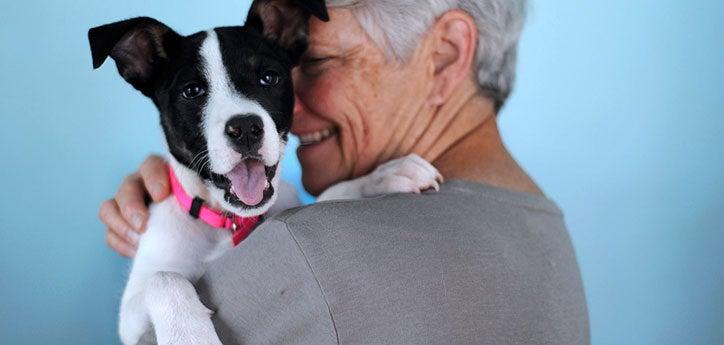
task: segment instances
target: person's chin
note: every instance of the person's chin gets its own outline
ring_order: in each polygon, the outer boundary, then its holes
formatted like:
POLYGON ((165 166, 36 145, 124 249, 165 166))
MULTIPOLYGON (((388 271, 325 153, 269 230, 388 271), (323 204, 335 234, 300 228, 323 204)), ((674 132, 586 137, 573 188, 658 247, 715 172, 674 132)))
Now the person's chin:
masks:
POLYGON ((343 165, 341 151, 339 144, 339 136, 335 135, 313 144, 301 145, 297 150, 297 154, 302 170, 302 182, 306 191, 315 196, 320 194, 325 190, 334 184, 342 181, 341 173, 343 165))
POLYGON ((300 158, 300 163, 302 170, 302 183, 305 190, 310 194, 314 196, 317 196, 336 183, 341 182, 344 178, 336 176, 341 175, 339 170, 340 164, 330 159, 323 159, 311 161, 302 161, 300 158))
POLYGON ((327 171, 311 170, 313 169, 306 170, 305 171, 303 167, 302 178, 302 184, 305 190, 310 194, 314 196, 318 196, 328 188, 340 181, 329 176, 329 172, 327 171))

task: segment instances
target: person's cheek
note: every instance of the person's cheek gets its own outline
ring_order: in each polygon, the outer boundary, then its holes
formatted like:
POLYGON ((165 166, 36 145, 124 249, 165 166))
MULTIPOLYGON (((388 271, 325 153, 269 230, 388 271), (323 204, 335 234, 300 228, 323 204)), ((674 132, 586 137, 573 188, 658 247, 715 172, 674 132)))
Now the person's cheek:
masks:
POLYGON ((380 143, 376 139, 375 128, 370 126, 374 125, 374 104, 370 104, 364 94, 360 94, 349 106, 349 111, 342 127, 341 134, 341 149, 345 162, 348 177, 359 177, 369 172, 370 168, 374 161, 374 152, 377 151, 376 145, 380 143))

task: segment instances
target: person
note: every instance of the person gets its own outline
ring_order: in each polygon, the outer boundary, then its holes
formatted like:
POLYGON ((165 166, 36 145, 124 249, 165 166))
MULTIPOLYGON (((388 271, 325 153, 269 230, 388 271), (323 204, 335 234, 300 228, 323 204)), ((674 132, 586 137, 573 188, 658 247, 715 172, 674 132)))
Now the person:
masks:
MULTIPOLYGON (((204 303, 215 311, 214 324, 224 344, 244 343, 343 344, 588 344, 590 340, 586 302, 575 256, 561 212, 508 153, 497 127, 497 115, 513 88, 518 40, 525 19, 525 0, 471 0, 383 1, 327 0, 331 22, 310 21, 310 47, 293 73, 296 97, 293 132, 303 142, 298 151, 304 188, 316 195, 335 183, 364 175, 388 160, 414 153, 433 163, 446 179, 439 192, 391 195, 372 199, 328 202, 290 210, 267 220, 237 248, 213 264, 197 286, 204 303)), ((107 244, 122 255, 131 256, 147 215, 144 199, 161 200, 170 195, 164 160, 153 155, 123 182, 115 198, 102 204, 100 218, 107 226, 107 244)))

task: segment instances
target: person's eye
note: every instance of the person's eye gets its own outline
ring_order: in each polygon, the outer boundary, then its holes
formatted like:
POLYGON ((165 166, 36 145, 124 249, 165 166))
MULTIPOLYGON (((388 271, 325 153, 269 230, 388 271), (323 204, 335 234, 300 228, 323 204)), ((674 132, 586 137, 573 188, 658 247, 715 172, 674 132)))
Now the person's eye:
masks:
POLYGON ((281 76, 276 71, 270 70, 265 70, 261 75, 258 81, 260 85, 267 87, 275 86, 279 84, 281 76))
POLYGON ((308 76, 316 76, 322 73, 324 64, 332 59, 332 57, 307 57, 302 60, 300 64, 301 71, 308 76))
POLYGON ((200 97, 206 94, 206 89, 201 85, 196 83, 192 83, 184 87, 183 92, 182 90, 182 95, 185 99, 192 100, 200 97))

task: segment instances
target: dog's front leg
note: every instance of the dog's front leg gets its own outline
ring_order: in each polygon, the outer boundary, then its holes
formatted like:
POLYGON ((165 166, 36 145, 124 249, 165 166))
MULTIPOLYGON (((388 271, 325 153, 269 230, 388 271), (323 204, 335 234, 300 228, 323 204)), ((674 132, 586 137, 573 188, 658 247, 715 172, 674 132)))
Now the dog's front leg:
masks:
POLYGON ((152 330, 150 320, 146 311, 145 298, 143 295, 143 291, 140 286, 135 288, 131 286, 127 286, 120 308, 119 321, 119 334, 121 341, 124 345, 135 345, 141 343, 141 338, 152 330))
POLYGON ((169 345, 174 344, 185 345, 200 344, 221 345, 210 318, 212 312, 202 304, 192 284, 180 274, 171 272, 158 272, 146 279, 145 283, 125 298, 121 306, 119 332, 123 344, 128 345, 155 343, 162 345, 169 345), (155 333, 156 342, 150 341, 155 333))
POLYGON ((324 201, 342 199, 355 199, 395 193, 419 193, 424 190, 431 188, 438 190, 443 178, 436 168, 416 154, 410 155, 390 161, 379 166, 371 173, 356 179, 339 183, 326 190, 318 197, 318 201, 324 201))
POLYGON ((225 250, 226 246, 231 247, 230 236, 219 232, 210 232, 181 211, 176 200, 171 198, 153 206, 147 231, 141 238, 121 303, 119 326, 119 332, 122 342, 126 345, 137 345, 140 339, 144 345, 155 333, 158 344, 220 344, 211 321, 208 309, 203 306, 191 283, 199 278, 204 272, 206 263, 220 250, 225 250))
POLYGON ((159 345, 222 345, 217 335, 211 319, 212 312, 202 304, 192 284, 180 274, 171 272, 159 272, 149 278, 145 292, 145 302, 148 308, 148 315, 155 328, 156 339, 159 345))

